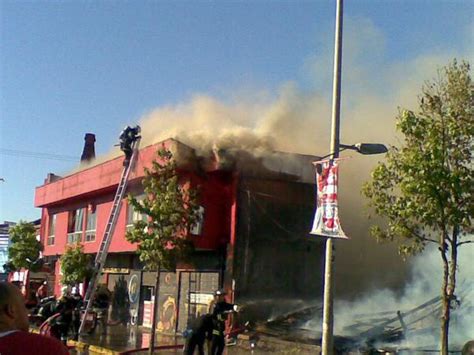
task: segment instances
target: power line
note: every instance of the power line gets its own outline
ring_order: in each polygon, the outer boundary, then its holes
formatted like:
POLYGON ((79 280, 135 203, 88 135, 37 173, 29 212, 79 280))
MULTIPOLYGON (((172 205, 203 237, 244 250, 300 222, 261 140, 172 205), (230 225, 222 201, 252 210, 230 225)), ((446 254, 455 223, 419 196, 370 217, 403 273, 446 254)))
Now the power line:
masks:
POLYGON ((56 154, 49 153, 35 152, 19 150, 0 148, 0 154, 3 155, 32 158, 43 159, 63 161, 79 161, 78 157, 56 154))

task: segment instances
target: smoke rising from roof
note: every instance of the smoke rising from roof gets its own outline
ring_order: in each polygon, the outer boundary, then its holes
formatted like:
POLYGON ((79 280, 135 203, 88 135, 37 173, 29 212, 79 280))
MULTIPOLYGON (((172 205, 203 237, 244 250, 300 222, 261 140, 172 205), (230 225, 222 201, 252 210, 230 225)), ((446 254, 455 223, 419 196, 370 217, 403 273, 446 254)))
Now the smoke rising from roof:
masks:
MULTIPOLYGON (((199 154, 209 154, 214 146, 224 149, 235 150, 242 149, 257 155, 274 150, 303 154, 324 155, 329 151, 331 108, 332 58, 332 48, 330 44, 317 48, 319 55, 308 58, 305 64, 305 80, 311 82, 309 88, 302 89, 296 82, 283 83, 274 95, 256 90, 225 99, 199 93, 179 104, 163 106, 151 110, 140 118, 138 123, 142 128, 142 146, 174 138, 196 149, 199 154)), ((412 59, 399 62, 386 60, 384 50, 385 45, 383 33, 367 19, 348 19, 345 24, 344 43, 341 133, 341 142, 347 144, 362 142, 397 143, 394 120, 399 106, 413 109, 417 108, 417 96, 424 81, 435 77, 437 68, 447 64, 454 56, 463 57, 448 50, 430 54, 423 54, 412 59)), ((336 296, 346 298, 361 295, 363 291, 385 287, 399 289, 407 275, 408 265, 401 262, 393 245, 377 245, 367 233, 369 222, 366 217, 365 204, 359 193, 362 183, 368 179, 371 169, 383 156, 366 157, 351 153, 352 159, 342 162, 340 170, 340 215, 342 226, 346 232, 356 243, 351 241, 337 243, 337 266, 335 271, 337 279, 350 279, 352 283, 338 283, 336 296), (391 273, 386 272, 387 265, 391 267, 391 273)), ((109 154, 98 159, 95 164, 122 154, 117 147, 109 154)), ((324 34, 331 38, 334 34, 324 34)))

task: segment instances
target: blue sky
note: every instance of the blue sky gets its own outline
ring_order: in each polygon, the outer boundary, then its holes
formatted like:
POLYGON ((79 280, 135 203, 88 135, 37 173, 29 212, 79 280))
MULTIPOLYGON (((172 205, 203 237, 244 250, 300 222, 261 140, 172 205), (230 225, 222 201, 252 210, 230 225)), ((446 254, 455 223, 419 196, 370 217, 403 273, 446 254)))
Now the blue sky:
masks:
MULTIPOLYGON (((157 108, 193 105, 193 96, 202 95, 235 107, 236 98, 264 92, 267 100, 278 100, 289 85, 298 95, 315 94, 326 99, 330 98, 335 4, 332 0, 296 1, 64 1, 17 1, 1 0, 0 5, 0 24, 1 96, 0 175, 6 182, 0 182, 0 221, 39 218, 41 212, 33 207, 34 188, 42 183, 48 171, 63 174, 75 167, 75 162, 7 155, 5 149, 80 157, 85 132, 93 132, 97 135, 96 150, 101 155, 110 150, 124 125, 137 123, 143 115, 157 108)), ((474 1, 412 0, 408 1, 354 0, 346 2, 344 10, 343 99, 349 103, 357 100, 374 106, 374 110, 394 110, 407 93, 411 94, 426 80, 435 75, 433 69, 455 56, 472 60, 474 1)), ((354 119, 352 124, 364 129, 363 121, 354 119)), ((354 106, 351 112, 362 114, 363 108, 354 106)), ((181 126, 187 122, 175 119, 181 126)))

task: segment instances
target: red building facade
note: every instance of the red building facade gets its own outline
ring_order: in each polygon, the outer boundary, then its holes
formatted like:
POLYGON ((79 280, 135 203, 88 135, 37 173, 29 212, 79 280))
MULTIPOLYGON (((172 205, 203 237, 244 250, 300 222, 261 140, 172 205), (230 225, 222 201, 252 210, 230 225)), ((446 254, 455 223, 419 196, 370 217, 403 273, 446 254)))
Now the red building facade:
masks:
MULTIPOLYGON (((190 236, 195 246, 195 253, 187 263, 178 265, 177 271, 163 272, 160 288, 158 330, 172 332, 183 330, 189 319, 205 311, 215 289, 225 287, 229 292, 229 300, 265 297, 268 292, 276 292, 283 297, 305 294, 309 297, 319 293, 319 280, 308 289, 304 276, 295 283, 291 274, 307 270, 312 276, 315 267, 319 268, 322 247, 307 239, 311 218, 314 186, 302 177, 312 175, 310 162, 314 157, 279 154, 266 161, 243 152, 230 155, 223 151, 216 151, 208 157, 199 157, 193 149, 173 139, 142 148, 129 180, 128 192, 138 197, 142 192, 141 182, 146 167, 150 167, 158 149, 163 146, 172 152, 177 162, 181 182, 198 188, 203 218, 190 236), (252 283, 261 281, 267 276, 271 282, 257 288, 252 288, 252 283), (282 169, 290 157, 296 167, 282 169), (267 240, 275 237, 273 244, 269 246, 267 240), (294 231, 296 235, 288 236, 288 230, 294 231), (275 216, 264 210, 269 208, 275 216), (282 277, 272 277, 280 272, 282 277)), ((122 170, 122 156, 79 171, 62 178, 50 174, 44 184, 36 189, 35 206, 42 209, 41 238, 46 260, 55 267, 55 295, 60 293, 60 265, 57 261, 67 246, 80 242, 84 247, 85 253, 97 253, 103 235, 122 170)), ((138 284, 138 294, 130 297, 131 309, 136 309, 131 321, 146 325, 149 321, 155 275, 145 272, 135 253, 136 247, 125 239, 126 229, 139 217, 124 199, 109 251, 102 281, 114 292, 119 287, 131 288, 132 283, 138 284)))

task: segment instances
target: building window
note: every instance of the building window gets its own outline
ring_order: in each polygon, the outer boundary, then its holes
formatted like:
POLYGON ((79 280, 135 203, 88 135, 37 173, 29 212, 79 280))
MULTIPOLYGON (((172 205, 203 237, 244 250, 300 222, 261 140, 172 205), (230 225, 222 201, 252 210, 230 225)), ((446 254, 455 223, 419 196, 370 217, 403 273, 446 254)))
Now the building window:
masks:
POLYGON ((193 236, 194 235, 200 236, 202 233, 203 224, 204 220, 204 207, 200 206, 199 205, 198 212, 198 217, 196 222, 192 227, 191 225, 190 232, 193 236))
POLYGON ((92 210, 88 210, 86 224, 85 238, 85 242, 94 242, 96 238, 96 212, 95 208, 92 212, 92 210))
POLYGON ((50 214, 49 217, 48 226, 47 241, 47 245, 54 245, 55 243, 55 236, 56 218, 56 214, 50 214))
POLYGON ((69 212, 68 228, 67 241, 68 244, 74 244, 82 241, 83 228, 84 218, 84 214, 85 208, 81 208, 76 210, 69 212))
MULTIPOLYGON (((127 230, 131 229, 132 228, 134 223, 140 220, 146 221, 147 219, 147 215, 145 214, 141 214, 137 211, 136 211, 130 203, 128 203, 127 218, 127 222, 126 226, 127 230)), ((139 201, 143 200, 145 196, 144 195, 140 195, 135 198, 139 201)))

